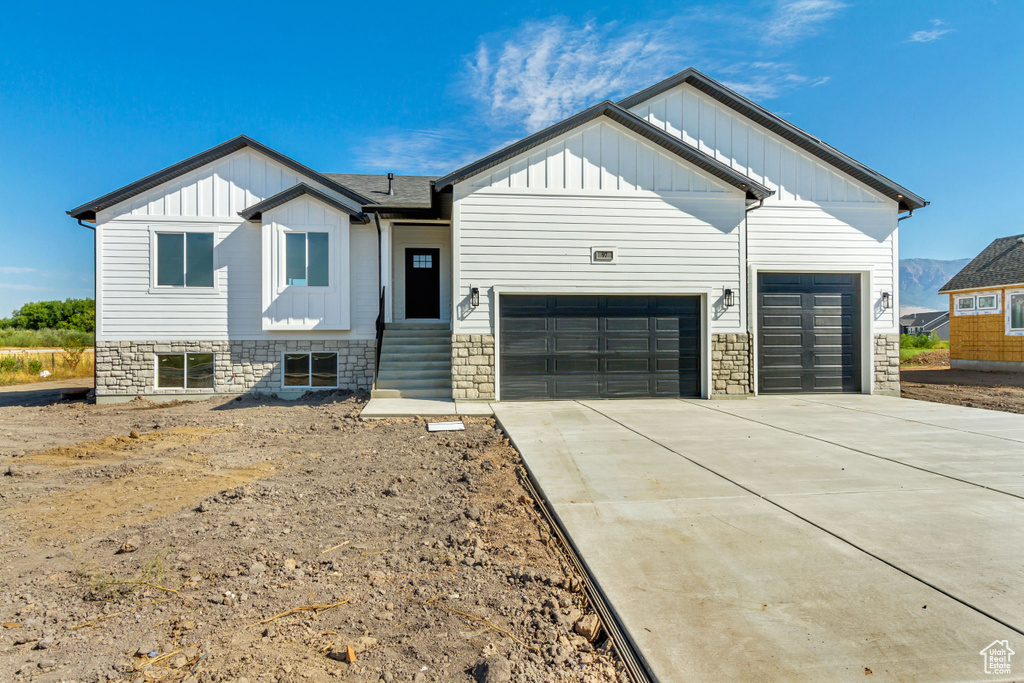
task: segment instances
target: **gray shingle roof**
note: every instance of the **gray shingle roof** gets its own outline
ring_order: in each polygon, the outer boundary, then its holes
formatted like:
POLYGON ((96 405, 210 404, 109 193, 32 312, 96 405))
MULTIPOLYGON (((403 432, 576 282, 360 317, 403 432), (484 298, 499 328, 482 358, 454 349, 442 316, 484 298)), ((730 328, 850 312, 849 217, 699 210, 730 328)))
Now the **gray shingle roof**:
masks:
MULTIPOLYGON (((388 175, 324 173, 325 176, 371 200, 377 206, 395 208, 431 208, 431 182, 435 177, 429 176, 396 175, 394 181, 394 195, 388 195, 388 175)), ((376 206, 368 205, 363 208, 376 211, 376 206)))
POLYGON ((1024 235, 1015 235, 996 239, 939 290, 940 293, 960 290, 1020 284, 1024 282, 1024 243, 1020 242, 1024 235))
POLYGON ((923 327, 925 332, 933 330, 942 325, 948 323, 949 311, 929 311, 900 317, 899 321, 901 326, 912 327, 923 327))

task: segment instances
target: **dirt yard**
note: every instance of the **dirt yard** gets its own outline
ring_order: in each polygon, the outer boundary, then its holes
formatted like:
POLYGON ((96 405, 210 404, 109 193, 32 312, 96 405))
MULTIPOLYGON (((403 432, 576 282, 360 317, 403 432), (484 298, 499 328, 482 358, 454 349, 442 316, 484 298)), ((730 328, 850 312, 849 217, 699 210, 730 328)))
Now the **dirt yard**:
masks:
POLYGON ((901 366, 901 395, 907 398, 1024 414, 1024 373, 1000 372, 982 372, 950 369, 948 349, 921 354, 905 361, 901 366))
POLYGON ((363 423, 356 419, 364 398, 323 393, 295 402, 248 398, 162 405, 141 400, 114 406, 71 404, 0 407, 0 624, 0 679, 18 681, 544 681, 626 681, 568 562, 524 485, 520 458, 491 419, 466 419, 466 432, 429 433, 418 419, 363 423))

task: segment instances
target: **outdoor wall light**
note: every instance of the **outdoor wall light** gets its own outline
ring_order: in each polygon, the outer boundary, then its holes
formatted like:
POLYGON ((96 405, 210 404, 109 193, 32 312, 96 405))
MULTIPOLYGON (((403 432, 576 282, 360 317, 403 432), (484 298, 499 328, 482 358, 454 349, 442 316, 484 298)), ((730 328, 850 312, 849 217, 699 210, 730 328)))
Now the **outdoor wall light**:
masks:
POLYGON ((891 308, 891 293, 887 291, 881 293, 881 307, 883 310, 887 310, 891 308))
POLYGON ((733 307, 736 303, 735 294, 732 289, 725 289, 723 295, 723 303, 726 308, 733 307))
POLYGON ((479 288, 471 286, 470 291, 470 303, 473 308, 479 306, 480 301, 479 292, 479 288))

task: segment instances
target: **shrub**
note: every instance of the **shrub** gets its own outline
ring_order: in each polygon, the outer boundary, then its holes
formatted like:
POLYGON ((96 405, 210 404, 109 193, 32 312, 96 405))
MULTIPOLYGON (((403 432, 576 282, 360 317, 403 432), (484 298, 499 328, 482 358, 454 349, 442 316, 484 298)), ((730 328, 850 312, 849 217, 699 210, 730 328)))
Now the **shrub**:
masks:
POLYGON ((43 368, 43 364, 40 360, 36 359, 31 359, 28 364, 28 369, 31 374, 39 374, 43 368))
POLYGON ((900 338, 900 344, 901 348, 918 348, 931 349, 940 346, 941 342, 936 335, 930 334, 925 334, 921 333, 916 335, 902 334, 900 338))
POLYGON ((13 372, 16 370, 18 363, 18 359, 14 356, 8 355, 0 359, 0 371, 7 372, 13 372))
POLYGON ((81 362, 86 349, 86 346, 72 342, 66 344, 63 348, 63 362, 70 371, 75 371, 81 362))

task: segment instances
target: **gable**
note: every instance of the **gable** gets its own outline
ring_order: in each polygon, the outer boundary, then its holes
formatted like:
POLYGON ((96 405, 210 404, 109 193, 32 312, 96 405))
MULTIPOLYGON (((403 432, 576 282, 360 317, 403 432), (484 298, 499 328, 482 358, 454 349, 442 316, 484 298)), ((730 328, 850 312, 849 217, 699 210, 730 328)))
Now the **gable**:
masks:
POLYGON ((777 191, 768 202, 789 203, 809 202, 878 205, 892 200, 860 182, 702 92, 688 83, 684 83, 634 105, 629 110, 661 129, 708 154, 723 163, 777 191))
POLYGON ((123 201, 99 213, 97 219, 103 221, 126 216, 217 218, 238 221, 240 212, 299 183, 305 183, 359 211, 361 207, 359 202, 300 173, 286 165, 249 147, 244 147, 123 201))
POLYGON ((635 193, 688 193, 724 196, 739 191, 703 170, 660 148, 633 131, 605 117, 599 117, 467 179, 463 185, 474 190, 580 191, 624 194, 635 193))

